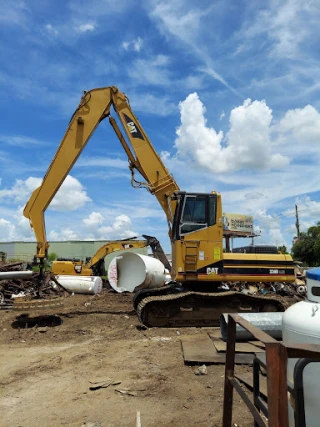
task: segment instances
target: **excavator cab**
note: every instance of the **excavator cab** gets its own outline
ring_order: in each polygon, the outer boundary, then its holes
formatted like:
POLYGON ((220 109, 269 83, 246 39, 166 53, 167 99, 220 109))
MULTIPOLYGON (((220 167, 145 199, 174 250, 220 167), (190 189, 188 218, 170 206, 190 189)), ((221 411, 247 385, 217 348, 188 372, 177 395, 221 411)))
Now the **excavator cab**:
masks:
POLYGON ((221 196, 217 193, 192 193, 180 191, 175 191, 173 199, 176 203, 176 207, 172 229, 172 255, 175 280, 183 282, 195 282, 199 284, 199 280, 204 281, 212 280, 212 276, 206 275, 208 267, 216 269, 211 271, 220 271, 222 267, 221 261, 223 254, 222 242, 223 238, 222 215, 221 196))
POLYGON ((175 213, 173 224, 173 240, 181 240, 188 234, 217 224, 217 194, 211 193, 189 193, 180 191, 175 193, 174 199, 177 201, 177 207, 175 213))

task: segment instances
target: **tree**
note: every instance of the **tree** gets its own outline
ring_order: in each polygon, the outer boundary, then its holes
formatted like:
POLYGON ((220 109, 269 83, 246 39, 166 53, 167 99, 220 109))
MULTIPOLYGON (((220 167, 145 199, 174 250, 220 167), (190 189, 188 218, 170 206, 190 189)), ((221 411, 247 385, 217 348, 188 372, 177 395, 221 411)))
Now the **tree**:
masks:
MULTIPOLYGON (((49 253, 47 259, 44 260, 44 264, 43 266, 45 271, 50 271, 51 269, 52 262, 54 261, 58 258, 58 254, 57 254, 53 252, 51 253, 49 253)), ((32 270, 38 272, 40 268, 40 266, 39 265, 35 265, 32 270)))
POLYGON ((53 252, 52 252, 48 254, 48 256, 47 260, 50 262, 54 261, 58 258, 58 254, 57 254, 53 252))
POLYGON ((278 251, 282 253, 283 254, 288 254, 287 247, 284 245, 282 245, 278 247, 278 251))
POLYGON ((318 266, 320 265, 320 222, 315 226, 310 227, 307 232, 302 232, 299 239, 292 248, 292 253, 293 257, 301 261, 307 265, 311 267, 318 266))

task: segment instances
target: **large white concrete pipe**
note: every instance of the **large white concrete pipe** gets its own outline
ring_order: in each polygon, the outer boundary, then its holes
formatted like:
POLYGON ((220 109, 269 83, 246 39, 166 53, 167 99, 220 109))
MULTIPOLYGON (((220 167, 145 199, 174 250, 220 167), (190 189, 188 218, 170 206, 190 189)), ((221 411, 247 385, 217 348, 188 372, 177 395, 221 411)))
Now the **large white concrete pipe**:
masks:
MULTIPOLYGON (((103 284, 101 278, 97 276, 83 276, 61 275, 56 275, 55 277, 58 282, 68 291, 76 293, 85 294, 96 294, 102 291, 103 284)), ((53 282, 51 282, 53 287, 58 286, 53 282)))
POLYGON ((164 264, 160 261, 151 257, 135 253, 128 252, 112 259, 108 269, 108 279, 112 288, 118 292, 134 292, 143 288, 151 288, 160 287, 164 285, 167 279, 164 264))

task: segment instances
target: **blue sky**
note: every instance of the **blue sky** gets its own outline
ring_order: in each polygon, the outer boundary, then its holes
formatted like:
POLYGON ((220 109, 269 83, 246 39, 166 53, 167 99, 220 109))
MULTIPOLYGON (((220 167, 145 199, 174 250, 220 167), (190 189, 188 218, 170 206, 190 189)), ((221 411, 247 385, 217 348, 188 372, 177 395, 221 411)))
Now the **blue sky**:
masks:
MULTIPOLYGON (((254 215, 256 230, 262 233, 257 242, 290 245, 295 231, 294 206, 298 204, 301 228, 305 230, 320 220, 320 87, 319 70, 320 60, 318 23, 320 18, 320 0, 213 1, 165 0, 111 0, 73 1, 0 0, 0 45, 2 61, 0 70, 1 108, 0 149, 0 240, 32 240, 34 236, 21 212, 32 191, 39 185, 66 129, 68 122, 80 99, 83 90, 114 85, 127 94, 132 107, 156 149, 182 189, 207 192, 214 190, 222 193, 224 211, 254 215)), ((155 198, 143 190, 132 189, 125 155, 109 124, 106 120, 98 128, 46 213, 47 233, 50 240, 77 239, 113 239, 145 234, 155 235, 169 251, 165 216, 155 198)))

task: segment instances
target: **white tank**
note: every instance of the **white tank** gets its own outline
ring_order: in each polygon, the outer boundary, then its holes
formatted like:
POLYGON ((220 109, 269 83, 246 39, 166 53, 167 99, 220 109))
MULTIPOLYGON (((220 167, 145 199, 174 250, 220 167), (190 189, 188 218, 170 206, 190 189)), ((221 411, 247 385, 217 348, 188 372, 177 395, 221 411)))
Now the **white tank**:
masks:
MULTIPOLYGON (((282 326, 283 342, 286 344, 294 344, 298 343, 309 344, 320 344, 320 268, 315 268, 306 272, 307 288, 307 300, 295 304, 285 311, 283 317, 282 326)), ((320 363, 313 362, 305 367, 303 377, 305 407, 306 421, 306 427, 320 427, 319 413, 320 391, 320 363)), ((287 374, 289 383, 293 384, 293 373, 295 364, 298 359, 289 359, 287 374)), ((289 425, 294 427, 294 412, 289 400, 289 425)))
MULTIPOLYGON (((83 276, 61 275, 56 275, 55 277, 58 282, 66 289, 71 292, 83 294, 96 294, 101 292, 103 287, 102 280, 99 276, 83 276)), ((54 282, 51 283, 54 284, 54 282)))
POLYGON ((136 253, 127 252, 117 257, 113 258, 108 268, 108 279, 112 288, 118 292, 133 292, 143 288, 154 288, 163 286, 166 280, 166 275, 165 268, 162 262, 154 258, 136 253))

